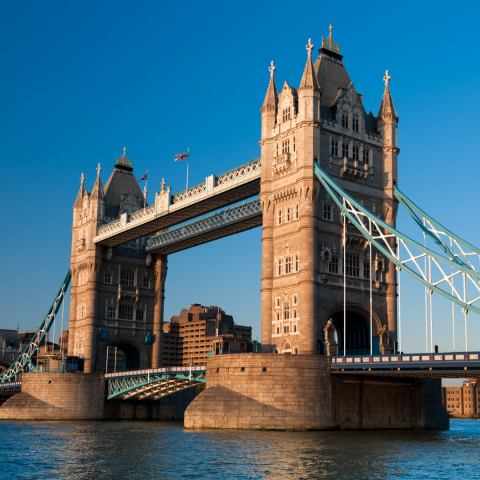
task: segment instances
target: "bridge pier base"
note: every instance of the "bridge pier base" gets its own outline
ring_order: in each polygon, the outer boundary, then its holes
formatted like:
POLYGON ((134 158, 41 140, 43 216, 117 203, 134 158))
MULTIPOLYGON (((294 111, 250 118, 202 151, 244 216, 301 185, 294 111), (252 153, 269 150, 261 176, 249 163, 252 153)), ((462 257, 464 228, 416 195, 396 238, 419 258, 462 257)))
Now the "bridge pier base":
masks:
POLYGON ((224 428, 278 430, 381 429, 430 429, 441 430, 449 428, 449 419, 441 401, 441 380, 433 379, 398 378, 332 374, 329 357, 313 355, 246 354, 242 355, 222 355, 209 357, 207 365, 207 388, 190 404, 185 413, 185 428, 224 428))

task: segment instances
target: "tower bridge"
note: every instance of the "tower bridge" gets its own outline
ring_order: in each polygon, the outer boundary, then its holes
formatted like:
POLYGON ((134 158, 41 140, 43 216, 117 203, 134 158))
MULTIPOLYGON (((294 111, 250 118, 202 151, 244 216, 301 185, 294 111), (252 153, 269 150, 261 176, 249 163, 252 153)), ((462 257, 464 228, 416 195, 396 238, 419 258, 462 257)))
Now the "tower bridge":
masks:
MULTIPOLYGON (((207 380, 207 389, 189 408, 187 426, 217 426, 205 412, 212 400, 219 403, 218 411, 228 416, 227 404, 245 397, 256 400, 249 409, 263 408, 273 417, 279 408, 286 419, 289 401, 304 405, 330 401, 326 408, 352 408, 343 399, 359 393, 343 383, 361 384, 367 376, 375 376, 377 384, 391 385, 392 378, 408 377, 416 393, 384 394, 390 404, 412 398, 438 412, 439 418, 412 419, 413 403, 399 424, 416 427, 422 423, 431 429, 446 423, 438 403, 439 376, 477 376, 479 371, 478 352, 468 353, 467 312, 480 313, 480 276, 472 260, 480 255, 480 251, 431 217, 399 189, 397 129, 398 119, 390 90, 390 75, 386 71, 384 90, 377 116, 365 110, 363 95, 357 93, 331 31, 313 62, 311 40, 306 44, 307 60, 298 89, 285 82, 279 93, 275 84, 275 63, 269 67, 270 77, 261 112, 261 157, 219 176, 210 175, 202 183, 174 195, 164 182, 152 205, 148 205, 133 175, 132 161, 122 154, 103 188, 100 164, 91 194, 85 189, 83 173, 73 213, 72 250, 69 272, 45 320, 21 357, 0 378, 9 382, 31 366, 32 357, 55 318, 71 278, 68 354, 83 359, 85 374, 101 374, 108 347, 116 346, 128 356, 128 372, 105 375, 109 398, 162 398, 207 380), (262 226, 261 355, 212 356, 201 374, 163 372, 162 360, 164 301, 169 254, 262 226), (426 294, 425 353, 403 354, 409 349, 402 334, 401 309, 401 277, 408 274, 426 294), (439 295, 462 308, 465 319, 465 352, 433 353, 433 298, 439 295), (408 237, 396 227, 398 208, 404 208, 419 228, 420 241, 408 237), (300 396, 304 384, 313 385, 314 399, 300 396), (278 389, 289 394, 280 401, 273 390, 278 389), (275 384, 283 374, 285 382, 275 384)), ((337 428, 344 421, 334 411, 325 423, 316 412, 311 424, 306 407, 288 428, 337 428)), ((254 425, 247 423, 227 424, 236 428, 278 428, 268 418, 254 425)), ((370 412, 358 418, 369 418, 379 428, 386 426, 370 412)))

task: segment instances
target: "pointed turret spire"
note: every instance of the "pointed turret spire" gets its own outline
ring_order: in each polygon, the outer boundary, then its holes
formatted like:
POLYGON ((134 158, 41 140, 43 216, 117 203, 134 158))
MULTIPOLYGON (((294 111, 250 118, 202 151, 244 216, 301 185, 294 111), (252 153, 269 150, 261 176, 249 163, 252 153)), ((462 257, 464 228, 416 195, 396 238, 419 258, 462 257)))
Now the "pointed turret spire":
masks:
POLYGON ((262 106, 261 113, 265 109, 271 109, 271 108, 275 109, 278 104, 278 94, 274 78, 276 68, 272 59, 269 69, 270 75, 271 76, 269 84, 265 98, 262 106))
POLYGON ((398 119, 389 88, 389 83, 391 78, 389 75, 388 69, 383 79, 385 83, 385 89, 381 104, 378 115, 378 118, 390 118, 388 117, 394 118, 398 123, 398 119))
POLYGON ((320 91, 320 89, 314 70, 312 59, 312 51, 314 46, 311 42, 310 38, 306 47, 308 54, 307 62, 304 71, 300 85, 299 90, 308 89, 320 91))
POLYGON ((85 193, 84 184, 85 176, 84 178, 83 172, 80 178, 81 182, 81 184, 74 206, 74 208, 80 208, 82 207, 83 199, 85 193))
POLYGON ((100 173, 102 169, 100 164, 99 162, 97 169, 97 177, 92 191, 91 198, 94 199, 103 200, 104 198, 104 193, 100 173))

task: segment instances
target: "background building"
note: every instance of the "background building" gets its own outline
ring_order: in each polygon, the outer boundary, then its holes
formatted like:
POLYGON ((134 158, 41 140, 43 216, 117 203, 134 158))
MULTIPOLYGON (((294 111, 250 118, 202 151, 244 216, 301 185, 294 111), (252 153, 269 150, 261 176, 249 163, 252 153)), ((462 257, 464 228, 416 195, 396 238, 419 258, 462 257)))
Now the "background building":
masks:
MULTIPOLYGON (((171 317, 171 321, 163 324, 164 331, 163 366, 190 365, 190 359, 193 358, 193 365, 202 365, 206 364, 207 355, 213 351, 213 341, 222 339, 222 346, 227 342, 226 352, 230 347, 232 353, 237 352, 233 345, 238 343, 238 352, 240 352, 243 344, 245 353, 252 346, 251 337, 252 328, 247 326, 235 325, 233 317, 226 314, 219 306, 203 306, 199 304, 191 304, 188 310, 183 308, 178 316, 171 317)), ((219 347, 220 352, 223 347, 219 347)))
POLYGON ((477 379, 469 379, 463 382, 463 386, 455 387, 443 387, 443 404, 450 416, 460 416, 472 418, 477 418, 480 411, 480 389, 477 384, 478 383, 477 379))

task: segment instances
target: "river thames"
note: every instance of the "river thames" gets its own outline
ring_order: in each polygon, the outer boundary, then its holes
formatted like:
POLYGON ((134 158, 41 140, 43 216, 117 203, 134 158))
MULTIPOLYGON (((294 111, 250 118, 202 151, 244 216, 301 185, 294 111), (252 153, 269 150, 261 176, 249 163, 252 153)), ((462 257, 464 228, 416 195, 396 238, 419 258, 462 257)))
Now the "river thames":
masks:
POLYGON ((287 479, 381 479, 389 478, 422 479, 467 479, 480 478, 479 460, 480 444, 480 420, 451 420, 451 430, 442 432, 405 431, 339 432, 291 432, 212 430, 184 430, 182 422, 118 422, 0 422, 0 479, 169 479, 178 478, 219 479, 232 478, 245 479, 264 478, 287 479))

